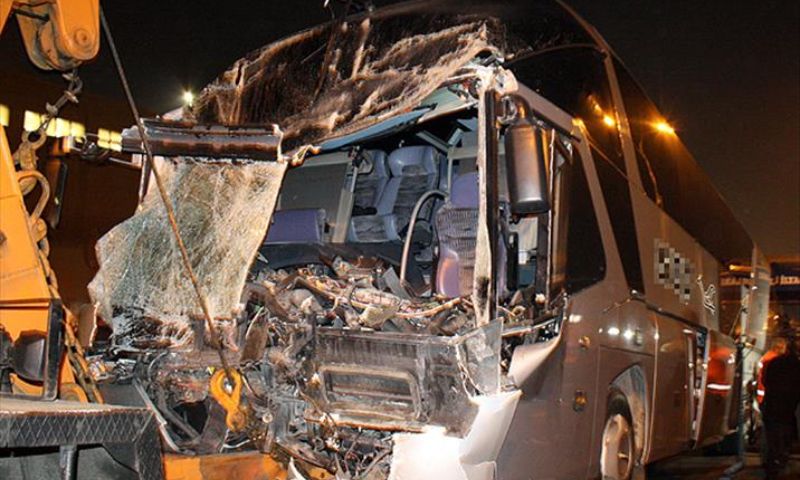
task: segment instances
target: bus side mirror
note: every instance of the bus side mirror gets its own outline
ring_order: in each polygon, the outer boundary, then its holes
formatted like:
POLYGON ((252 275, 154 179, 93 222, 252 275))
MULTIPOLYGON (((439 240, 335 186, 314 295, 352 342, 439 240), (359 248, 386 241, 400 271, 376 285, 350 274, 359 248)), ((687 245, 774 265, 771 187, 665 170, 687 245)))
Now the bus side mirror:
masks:
POLYGON ((530 108, 524 99, 516 95, 510 95, 504 99, 512 106, 508 109, 513 111, 513 119, 506 129, 505 136, 505 153, 508 188, 512 213, 520 215, 541 214, 549 211, 550 205, 543 133, 541 129, 532 122, 529 117, 530 108))

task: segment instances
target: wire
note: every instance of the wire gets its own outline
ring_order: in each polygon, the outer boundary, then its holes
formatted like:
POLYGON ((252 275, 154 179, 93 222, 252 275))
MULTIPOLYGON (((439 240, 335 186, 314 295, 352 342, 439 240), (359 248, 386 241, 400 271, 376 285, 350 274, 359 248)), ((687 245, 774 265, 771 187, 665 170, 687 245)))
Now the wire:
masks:
POLYGON ((413 237, 413 233, 418 214, 423 204, 432 196, 440 196, 441 198, 446 200, 448 198, 448 194, 440 190, 429 190, 422 195, 417 201, 412 211, 406 235, 402 252, 400 271, 400 279, 401 285, 406 285, 406 273, 409 254, 413 237))
POLYGON ((123 88, 136 124, 143 146, 146 158, 157 185, 160 197, 165 207, 169 223, 181 255, 182 261, 190 280, 205 318, 206 324, 214 343, 227 379, 230 385, 235 384, 228 362, 224 355, 221 339, 213 322, 207 302, 193 269, 184 243, 177 224, 173 207, 161 177, 155 165, 152 152, 142 120, 135 102, 109 27, 103 8, 100 7, 100 20, 123 88))

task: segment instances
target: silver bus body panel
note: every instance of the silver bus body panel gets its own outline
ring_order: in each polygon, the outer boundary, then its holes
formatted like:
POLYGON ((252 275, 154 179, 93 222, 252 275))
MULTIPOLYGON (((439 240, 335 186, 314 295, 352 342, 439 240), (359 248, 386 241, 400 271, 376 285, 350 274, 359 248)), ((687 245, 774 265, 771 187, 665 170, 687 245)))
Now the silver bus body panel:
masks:
MULTIPOLYGON (((646 295, 628 290, 601 188, 585 141, 579 144, 606 253, 607 270, 605 279, 571 297, 561 336, 550 345, 520 346, 511 362, 512 377, 523 393, 499 460, 499 478, 517 478, 534 471, 537 478, 592 478, 599 470, 600 433, 605 419, 604 408, 609 388, 620 388, 633 406, 636 451, 643 464, 671 456, 698 445, 714 443, 730 432, 735 360, 734 339, 719 331, 719 302, 714 292, 719 288, 719 272, 724 267, 683 228, 645 195, 616 76, 610 58, 606 62, 620 130, 646 295), (672 253, 672 260, 684 263, 691 273, 678 281, 677 288, 658 280, 658 249, 672 253), (588 394, 587 409, 576 413, 572 401, 577 391, 588 394), (589 348, 579 346, 584 338, 589 338, 589 348), (569 447, 569 460, 560 454, 569 447), (574 461, 586 457, 587 463, 574 461)), ((520 82, 519 94, 534 93, 520 82)), ((554 118, 549 109, 540 106, 542 115, 554 118)))

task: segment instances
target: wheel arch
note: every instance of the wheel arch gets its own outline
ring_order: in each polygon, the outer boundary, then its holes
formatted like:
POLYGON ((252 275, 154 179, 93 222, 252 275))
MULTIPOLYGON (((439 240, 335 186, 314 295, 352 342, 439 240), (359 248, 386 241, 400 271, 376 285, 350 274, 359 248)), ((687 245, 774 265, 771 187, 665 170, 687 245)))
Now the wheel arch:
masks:
POLYGON ((609 393, 607 403, 608 408, 615 394, 621 395, 626 403, 630 412, 634 435, 635 452, 637 461, 641 461, 644 457, 645 449, 649 433, 650 414, 647 399, 647 385, 643 368, 637 364, 626 369, 613 380, 609 386, 609 393))

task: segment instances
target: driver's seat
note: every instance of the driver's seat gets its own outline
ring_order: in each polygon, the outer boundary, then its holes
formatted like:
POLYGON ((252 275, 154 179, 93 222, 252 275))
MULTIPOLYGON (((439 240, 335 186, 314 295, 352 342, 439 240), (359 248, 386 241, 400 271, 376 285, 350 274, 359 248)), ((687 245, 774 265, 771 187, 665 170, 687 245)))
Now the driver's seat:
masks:
POLYGON ((452 298, 470 294, 472 290, 472 283, 475 260, 475 251, 477 235, 479 200, 478 175, 477 171, 460 175, 453 180, 449 198, 436 214, 436 222, 439 244, 439 255, 434 286, 437 292, 447 297, 452 298))
MULTIPOLYGON (((478 182, 478 171, 460 175, 453 180, 450 196, 436 214, 436 224, 439 243, 439 254, 434 286, 437 292, 450 298, 472 294, 475 260, 480 196, 478 182)), ((497 256, 497 282, 498 294, 503 296, 507 294, 506 283, 508 248, 503 240, 499 238, 497 256)))

